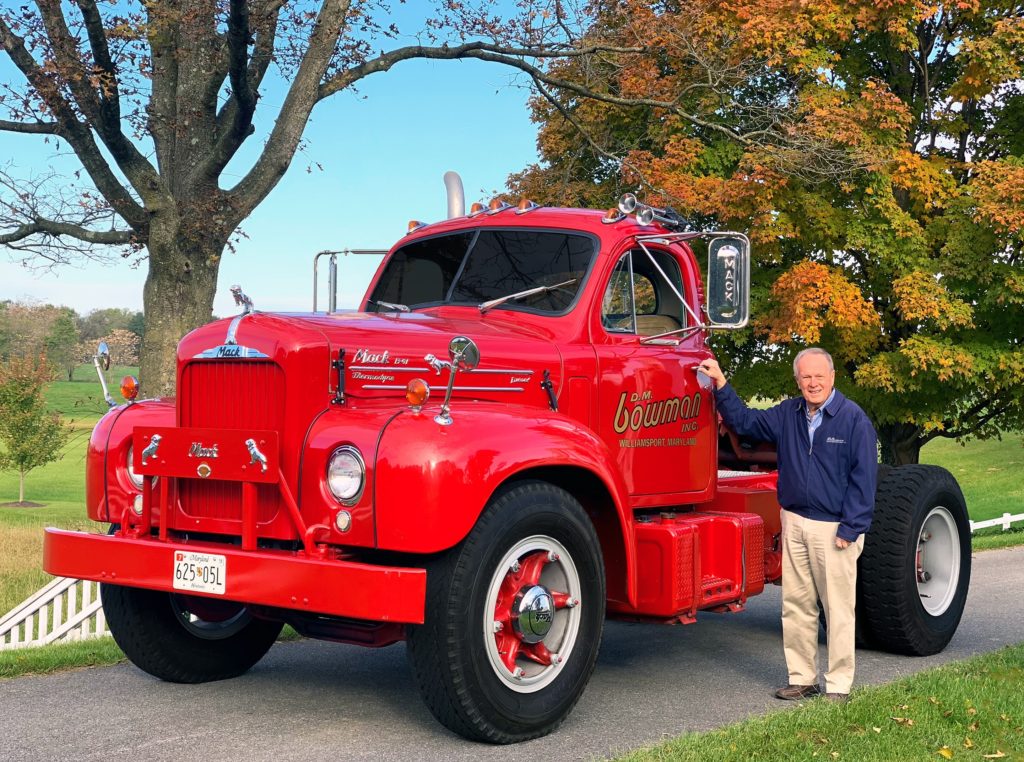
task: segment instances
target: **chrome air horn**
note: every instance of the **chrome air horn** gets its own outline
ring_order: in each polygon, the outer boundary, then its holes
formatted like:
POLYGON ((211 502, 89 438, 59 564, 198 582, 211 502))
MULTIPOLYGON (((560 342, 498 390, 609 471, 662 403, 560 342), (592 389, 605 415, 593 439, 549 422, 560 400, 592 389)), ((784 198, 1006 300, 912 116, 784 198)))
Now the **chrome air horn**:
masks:
POLYGON ((690 224, 669 206, 663 209, 640 203, 634 193, 625 193, 619 198, 618 209, 623 215, 635 214, 638 223, 645 226, 657 222, 666 228, 676 231, 690 230, 690 224))

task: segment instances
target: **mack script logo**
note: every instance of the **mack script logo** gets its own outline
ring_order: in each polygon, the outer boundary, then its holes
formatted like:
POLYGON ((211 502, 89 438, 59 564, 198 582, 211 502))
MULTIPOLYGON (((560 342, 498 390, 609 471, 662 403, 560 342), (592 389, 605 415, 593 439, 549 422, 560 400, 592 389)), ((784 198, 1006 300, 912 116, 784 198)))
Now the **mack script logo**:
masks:
POLYGON ((621 435, 628 430, 638 431, 683 420, 682 431, 696 431, 697 425, 694 420, 699 414, 701 403, 700 395, 686 396, 655 400, 651 398, 651 392, 622 392, 618 404, 613 423, 614 432, 621 435))

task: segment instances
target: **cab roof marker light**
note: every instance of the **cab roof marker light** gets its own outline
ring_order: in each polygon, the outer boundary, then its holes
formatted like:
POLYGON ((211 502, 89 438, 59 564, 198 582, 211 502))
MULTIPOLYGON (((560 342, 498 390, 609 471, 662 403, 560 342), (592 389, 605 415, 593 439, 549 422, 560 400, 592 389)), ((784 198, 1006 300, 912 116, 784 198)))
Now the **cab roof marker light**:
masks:
POLYGON ((536 203, 528 199, 524 198, 519 201, 515 214, 520 215, 541 208, 541 205, 536 203))
POLYGON ((626 215, 620 211, 620 209, 612 207, 608 209, 601 221, 606 224, 610 224, 618 222, 625 219, 626 215))
POLYGON ((407 235, 421 228, 426 226, 428 223, 423 222, 416 220, 411 220, 408 222, 406 235, 407 235))
POLYGON ((470 208, 470 213, 466 216, 470 217, 474 217, 479 215, 488 210, 486 208, 481 202, 474 202, 470 208))
POLYGON ((494 198, 489 204, 487 214, 492 215, 497 214, 505 210, 512 208, 512 206, 499 198, 494 198))

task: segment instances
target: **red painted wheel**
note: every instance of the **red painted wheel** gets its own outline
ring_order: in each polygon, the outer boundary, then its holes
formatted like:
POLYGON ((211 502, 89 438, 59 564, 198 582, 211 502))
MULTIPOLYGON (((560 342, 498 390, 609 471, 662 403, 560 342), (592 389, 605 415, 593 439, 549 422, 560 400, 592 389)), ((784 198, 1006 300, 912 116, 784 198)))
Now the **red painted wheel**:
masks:
POLYGON ((514 692, 531 693, 542 689, 553 681, 571 656, 579 633, 582 590, 578 571, 570 554, 560 542, 548 536, 535 535, 523 539, 510 549, 494 571, 488 592, 483 621, 484 641, 491 666, 500 680, 514 692))
POLYGON ((548 482, 519 482, 496 494, 465 541, 429 564, 426 619, 423 625, 408 628, 408 655, 425 702, 437 719, 449 729, 473 740, 501 743, 517 742, 547 734, 563 721, 580 697, 596 664, 605 612, 605 579, 600 544, 586 511, 570 493, 548 482))

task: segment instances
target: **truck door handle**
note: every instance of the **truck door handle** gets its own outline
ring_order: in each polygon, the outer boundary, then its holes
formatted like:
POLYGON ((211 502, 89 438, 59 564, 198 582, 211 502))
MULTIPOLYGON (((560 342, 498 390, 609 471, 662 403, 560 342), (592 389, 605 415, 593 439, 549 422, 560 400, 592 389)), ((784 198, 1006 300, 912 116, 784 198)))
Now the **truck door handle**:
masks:
POLYGON ((692 365, 688 368, 695 373, 698 384, 703 390, 710 391, 713 387, 713 383, 710 377, 706 373, 701 370, 699 365, 692 365))

